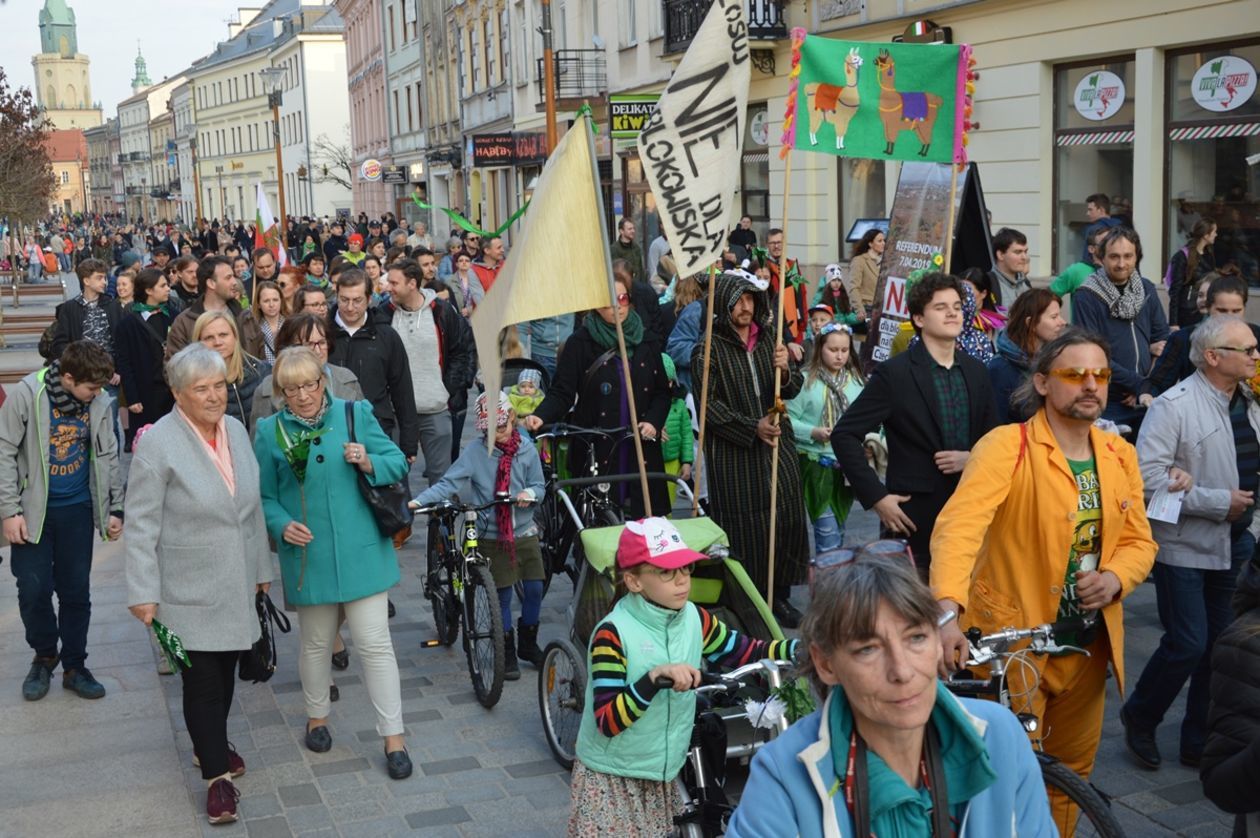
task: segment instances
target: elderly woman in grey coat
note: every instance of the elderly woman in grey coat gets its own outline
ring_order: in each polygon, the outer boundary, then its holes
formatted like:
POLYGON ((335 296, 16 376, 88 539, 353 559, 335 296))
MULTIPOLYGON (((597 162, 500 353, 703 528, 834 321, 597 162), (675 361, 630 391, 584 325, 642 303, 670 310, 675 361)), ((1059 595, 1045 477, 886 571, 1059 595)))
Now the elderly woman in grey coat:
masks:
POLYGON ((194 749, 194 759, 208 783, 207 814, 211 824, 236 821, 238 792, 231 781, 245 772, 244 763, 226 738, 238 656, 260 637, 254 604, 256 592, 268 590, 273 575, 259 489, 259 471, 245 426, 225 414, 227 399, 226 364, 217 352, 197 342, 176 353, 166 365, 166 377, 175 396, 176 409, 158 421, 134 447, 125 510, 129 520, 125 549, 130 611, 148 626, 156 618, 182 640, 192 665, 182 671, 184 716, 194 749))

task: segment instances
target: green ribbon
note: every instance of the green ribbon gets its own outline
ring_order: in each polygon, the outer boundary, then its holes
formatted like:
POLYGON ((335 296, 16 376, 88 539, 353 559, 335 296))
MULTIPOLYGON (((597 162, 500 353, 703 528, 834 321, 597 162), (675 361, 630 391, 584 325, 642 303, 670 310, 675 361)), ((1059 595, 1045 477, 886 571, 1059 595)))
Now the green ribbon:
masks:
POLYGON ((496 230, 484 230, 453 209, 433 206, 420 200, 418 196, 412 195, 413 204, 422 209, 442 212, 457 226, 465 230, 479 235, 484 239, 500 237, 505 231, 523 215, 529 205, 528 200, 502 224, 496 230))
POLYGON ((150 623, 157 638, 159 645, 173 673, 177 673, 183 668, 191 668, 191 662, 184 647, 182 640, 173 632, 160 622, 155 619, 150 623))
POLYGON ((587 116, 590 120, 590 126, 593 134, 599 134, 599 128, 594 116, 592 109, 588 103, 584 102, 579 108, 574 116, 578 117, 587 116))

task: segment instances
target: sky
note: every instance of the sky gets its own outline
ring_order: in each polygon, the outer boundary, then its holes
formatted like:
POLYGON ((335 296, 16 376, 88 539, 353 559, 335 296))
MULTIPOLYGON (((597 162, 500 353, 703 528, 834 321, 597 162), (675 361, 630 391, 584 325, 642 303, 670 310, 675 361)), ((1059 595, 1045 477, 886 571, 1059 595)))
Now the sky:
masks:
MULTIPOLYGON (((66 0, 76 15, 78 50, 89 57, 92 98, 102 104, 105 119, 116 115, 117 104, 132 95, 131 84, 138 40, 146 62, 149 78, 155 83, 175 75, 213 50, 218 41, 227 40, 227 20, 236 18, 237 3, 227 0, 170 0, 154 3, 137 0, 66 0)), ((45 0, 0 0, 0 62, 11 85, 31 88, 34 82, 31 57, 40 52, 38 16, 45 0)), ((242 0, 240 5, 257 7, 264 4, 261 0, 242 0)))

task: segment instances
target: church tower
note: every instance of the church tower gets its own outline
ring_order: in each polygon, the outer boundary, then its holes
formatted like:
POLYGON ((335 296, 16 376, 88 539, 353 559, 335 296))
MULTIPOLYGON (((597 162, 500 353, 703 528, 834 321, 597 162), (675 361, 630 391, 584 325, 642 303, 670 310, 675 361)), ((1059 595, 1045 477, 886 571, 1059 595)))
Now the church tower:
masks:
POLYGON ((131 88, 134 95, 153 85, 147 73, 147 67, 145 59, 143 57, 138 43, 137 48, 137 56, 135 60, 135 75, 131 83, 131 88))
POLYGON ((85 129, 103 124, 101 108, 91 100, 89 72, 89 58, 78 51, 75 16, 64 0, 46 0, 38 16, 42 52, 32 58, 35 78, 34 88, 37 101, 57 129, 85 129))

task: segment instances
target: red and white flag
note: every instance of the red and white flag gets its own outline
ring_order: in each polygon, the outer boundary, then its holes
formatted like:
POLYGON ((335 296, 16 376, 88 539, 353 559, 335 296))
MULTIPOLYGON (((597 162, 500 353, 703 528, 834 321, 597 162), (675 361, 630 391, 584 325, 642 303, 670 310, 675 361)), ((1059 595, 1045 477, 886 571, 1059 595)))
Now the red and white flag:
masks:
POLYGON ((255 249, 262 247, 270 249, 276 259, 278 267, 284 267, 288 265, 287 253, 282 241, 280 228, 274 219, 264 191, 261 184, 256 184, 256 204, 257 208, 254 245, 255 249))

